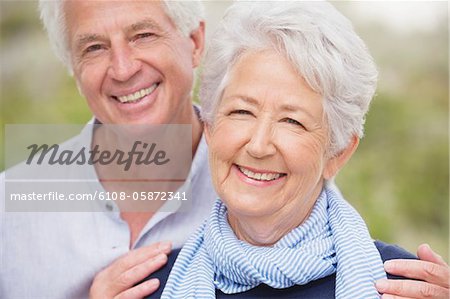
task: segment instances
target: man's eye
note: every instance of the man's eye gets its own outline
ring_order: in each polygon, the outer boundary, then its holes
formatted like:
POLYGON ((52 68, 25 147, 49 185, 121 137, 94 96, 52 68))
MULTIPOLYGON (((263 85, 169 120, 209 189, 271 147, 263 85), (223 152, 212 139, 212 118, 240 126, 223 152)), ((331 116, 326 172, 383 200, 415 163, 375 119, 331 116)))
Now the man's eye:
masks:
POLYGON ((84 50, 84 53, 89 53, 97 51, 102 49, 102 45, 100 44, 96 44, 92 45, 88 47, 84 50))
POLYGON ((150 32, 145 32, 147 33, 141 33, 134 36, 134 41, 139 40, 137 39, 142 39, 151 38, 155 36, 154 34, 150 32))

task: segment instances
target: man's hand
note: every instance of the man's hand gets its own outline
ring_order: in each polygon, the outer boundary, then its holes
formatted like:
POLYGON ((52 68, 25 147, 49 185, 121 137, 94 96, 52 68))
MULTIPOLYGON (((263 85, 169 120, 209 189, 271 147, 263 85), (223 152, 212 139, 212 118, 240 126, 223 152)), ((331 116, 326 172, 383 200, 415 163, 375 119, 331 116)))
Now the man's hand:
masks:
POLYGON ((449 289, 450 283, 450 268, 439 254, 435 254, 428 244, 421 244, 418 249, 417 254, 420 260, 391 260, 384 263, 385 269, 387 273, 417 280, 381 280, 377 281, 376 286, 379 292, 383 294, 382 299, 421 298, 425 298, 450 299, 450 293, 449 289))
POLYGON ((148 280, 137 285, 136 284, 163 266, 167 261, 167 256, 171 249, 171 242, 161 242, 152 245, 133 250, 116 260, 110 265, 96 275, 90 290, 90 299, 140 299, 155 292, 159 286, 159 280, 155 278, 148 280))

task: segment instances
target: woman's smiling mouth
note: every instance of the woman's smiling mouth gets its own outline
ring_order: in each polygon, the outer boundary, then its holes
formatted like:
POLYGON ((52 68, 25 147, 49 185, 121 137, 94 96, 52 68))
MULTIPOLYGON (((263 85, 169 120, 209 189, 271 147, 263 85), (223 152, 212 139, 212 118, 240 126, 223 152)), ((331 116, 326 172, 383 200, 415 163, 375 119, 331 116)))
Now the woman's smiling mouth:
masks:
POLYGON ((286 173, 271 172, 261 171, 255 171, 254 169, 250 170, 251 169, 235 164, 234 164, 237 168, 241 174, 250 179, 263 182, 266 181, 273 181, 285 176, 286 176, 286 173))

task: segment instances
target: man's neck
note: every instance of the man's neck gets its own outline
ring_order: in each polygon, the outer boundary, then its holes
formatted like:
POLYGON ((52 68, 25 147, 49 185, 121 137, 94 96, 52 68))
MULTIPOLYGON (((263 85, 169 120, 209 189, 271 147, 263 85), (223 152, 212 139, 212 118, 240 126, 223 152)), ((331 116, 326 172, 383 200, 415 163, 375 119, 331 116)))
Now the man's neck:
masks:
MULTIPOLYGON (((131 249, 134 245, 145 226, 162 204, 162 202, 156 201, 152 203, 151 211, 148 210, 140 212, 131 212, 130 209, 124 208, 119 205, 120 213, 121 218, 127 223, 130 231, 130 247, 131 249)), ((195 108, 192 105, 189 118, 192 126, 192 157, 194 157, 201 139, 203 130, 203 125, 195 108)), ((121 190, 131 184, 126 184, 118 182, 101 182, 106 191, 116 191, 121 190)), ((103 174, 101 168, 96 167, 96 172, 101 180, 103 174)), ((100 140, 95 140, 96 134, 94 134, 94 142, 103 142, 100 140)), ((127 190, 131 192, 138 190, 127 190)), ((190 122, 185 120, 183 123, 190 122)))
POLYGON ((153 212, 120 212, 120 216, 128 225, 130 233, 130 239, 129 248, 132 249, 138 239, 139 236, 146 225, 155 213, 153 212))

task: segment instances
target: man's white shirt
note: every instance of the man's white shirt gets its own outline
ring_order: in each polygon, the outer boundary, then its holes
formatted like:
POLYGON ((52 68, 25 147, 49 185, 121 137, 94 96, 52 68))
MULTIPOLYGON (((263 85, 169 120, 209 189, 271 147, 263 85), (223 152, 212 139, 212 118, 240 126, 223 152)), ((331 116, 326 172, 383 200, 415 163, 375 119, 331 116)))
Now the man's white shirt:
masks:
MULTIPOLYGON (((105 203, 105 209, 109 212, 5 212, 5 172, 0 177, 0 188, 4 188, 0 194, 0 230, 1 234, 0 287, 0 298, 87 298, 92 279, 97 273, 119 257, 129 251, 130 235, 127 223, 121 219, 119 209, 110 202, 105 203)), ((171 209, 170 212, 156 212, 145 226, 135 243, 134 248, 140 247, 164 240, 171 240, 174 248, 180 248, 192 232, 202 223, 209 213, 213 203, 217 196, 213 188, 210 176, 206 141, 202 136, 192 163, 187 182, 191 191, 190 208, 182 212, 171 209)), ((96 178, 94 166, 86 171, 86 190, 102 190, 103 188, 96 178)), ((68 143, 85 142, 86 138, 91 141, 92 133, 92 125, 88 125, 79 136, 72 139, 68 143)), ((74 174, 68 172, 63 179, 70 179, 74 174)))

